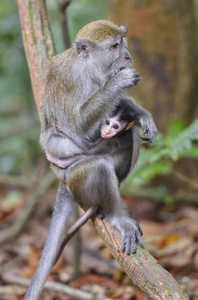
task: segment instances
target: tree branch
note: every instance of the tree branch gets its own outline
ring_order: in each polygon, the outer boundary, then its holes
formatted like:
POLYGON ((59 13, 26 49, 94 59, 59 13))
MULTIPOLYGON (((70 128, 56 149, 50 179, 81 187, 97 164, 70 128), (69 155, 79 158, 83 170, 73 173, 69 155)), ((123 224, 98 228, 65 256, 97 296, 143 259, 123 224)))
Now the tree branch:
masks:
MULTIPOLYGON (((120 236, 118 232, 108 224, 106 220, 101 221, 98 217, 93 220, 99 234, 115 258, 126 273, 130 276, 134 283, 138 286, 148 295, 150 299, 172 299, 176 300, 181 299, 189 299, 178 284, 168 272, 160 266, 157 262, 146 250, 139 247, 136 254, 128 256, 120 251, 120 236)), ((55 52, 54 44, 47 16, 45 4, 44 0, 17 0, 22 27, 22 31, 26 54, 30 71, 33 91, 39 114, 42 101, 42 97, 44 89, 44 84, 48 62, 48 61, 55 52)))
MULTIPOLYGON (((55 282, 48 280, 45 284, 45 289, 47 290, 59 292, 69 295, 73 296, 71 297, 76 297, 82 300, 111 300, 110 298, 102 297, 104 296, 97 295, 78 289, 71 287, 70 286, 55 282)), ((30 280, 26 278, 18 276, 17 274, 17 276, 11 273, 8 273, 7 275, 6 271, 2 276, 3 280, 7 282, 12 284, 16 284, 27 287, 30 285, 30 280)))
POLYGON ((25 51, 26 56, 30 73, 31 80, 35 103, 36 103, 39 116, 41 112, 40 108, 41 108, 44 91, 44 86, 46 75, 48 69, 49 61, 56 53, 55 46, 51 30, 47 13, 45 1, 43 0, 38 0, 34 1, 28 0, 17 0, 22 31, 22 33, 25 51))
POLYGON ((62 31, 63 39, 65 47, 65 49, 68 49, 70 46, 70 42, 68 28, 68 23, 66 13, 67 15, 67 8, 71 2, 73 0, 58 0, 58 8, 60 16, 61 27, 62 31))

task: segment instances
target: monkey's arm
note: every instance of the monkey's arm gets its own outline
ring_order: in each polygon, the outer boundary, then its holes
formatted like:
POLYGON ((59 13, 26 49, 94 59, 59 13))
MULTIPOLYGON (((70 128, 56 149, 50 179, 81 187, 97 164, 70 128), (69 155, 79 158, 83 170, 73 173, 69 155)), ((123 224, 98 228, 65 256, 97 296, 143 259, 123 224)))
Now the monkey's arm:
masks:
POLYGON ((128 68, 124 68, 111 78, 106 84, 93 94, 90 98, 85 101, 81 102, 77 107, 77 105, 73 106, 72 111, 72 118, 77 121, 73 123, 76 125, 76 131, 86 135, 92 128, 93 130, 97 122, 101 120, 108 111, 111 111, 114 106, 119 103, 120 98, 119 95, 125 88, 132 87, 136 85, 140 79, 139 74, 135 69, 128 68))
POLYGON ((143 141, 146 142, 153 143, 156 137, 158 131, 157 130, 156 126, 152 117, 150 113, 145 109, 136 103, 134 99, 126 96, 126 97, 123 98, 122 101, 127 101, 127 102, 135 112, 136 115, 135 120, 135 125, 141 128, 142 130, 143 135, 140 136, 143 141))
POLYGON ((59 167, 64 169, 68 167, 74 163, 78 161, 83 158, 85 158, 85 155, 82 154, 76 155, 75 156, 63 159, 61 159, 54 155, 52 155, 48 152, 46 150, 46 156, 47 160, 51 162, 52 163, 53 163, 59 167))
MULTIPOLYGON (((63 133, 73 140, 77 146, 78 145, 86 154, 97 154, 102 148, 103 150, 103 144, 100 143, 102 139, 100 138, 98 139, 94 142, 84 138, 79 137, 75 134, 72 131, 69 127, 69 125, 62 124, 61 122, 57 121, 56 120, 55 125, 56 129, 59 131, 63 133)), ((48 160, 52 162, 61 167, 61 165, 64 165, 64 160, 61 159, 60 163, 59 165, 58 158, 56 161, 54 156, 54 161, 51 160, 49 156, 46 155, 48 160)), ((65 160, 66 164, 68 162, 68 158, 65 160)))
POLYGON ((88 140, 84 138, 82 138, 73 133, 69 126, 69 125, 62 124, 61 122, 57 121, 56 120, 55 125, 56 129, 61 132, 63 133, 74 141, 76 145, 77 145, 85 152, 90 154, 89 149, 92 150, 90 149, 96 146, 94 145, 97 145, 99 141, 93 142, 88 140))

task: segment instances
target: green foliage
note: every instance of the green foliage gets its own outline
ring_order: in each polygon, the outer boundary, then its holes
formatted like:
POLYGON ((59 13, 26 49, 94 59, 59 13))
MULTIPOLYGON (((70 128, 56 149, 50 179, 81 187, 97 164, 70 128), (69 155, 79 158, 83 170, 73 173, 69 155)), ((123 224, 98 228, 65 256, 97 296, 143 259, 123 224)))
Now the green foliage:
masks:
POLYGON ((29 74, 25 57, 24 52, 21 34, 21 30, 20 25, 17 8, 16 2, 14 1, 9 2, 5 0, 1 0, 0 7, 0 67, 0 74, 1 78, 0 85, 0 94, 2 98, 1 103, 4 98, 8 98, 6 102, 13 101, 12 96, 17 97, 21 97, 24 101, 30 89, 30 85, 29 74))
POLYGON ((39 132, 39 122, 34 103, 32 95, 29 73, 25 56, 21 33, 21 29, 16 1, 11 1, 1 0, 0 5, 0 74, 1 78, 0 83, 0 125, 1 129, 0 134, 0 140, 1 144, 0 153, 0 171, 5 173, 10 172, 15 173, 22 172, 33 163, 30 160, 35 161, 35 155, 39 150, 38 142, 39 132), (31 152, 33 152, 33 156, 29 157, 31 152), (31 132, 26 129, 31 127, 31 132))
POLYGON ((138 160, 133 172, 127 180, 126 184, 131 184, 134 186, 139 186, 146 185, 152 179, 157 175, 168 174, 170 173, 176 161, 183 157, 198 158, 198 146, 196 142, 198 139, 198 119, 195 119, 188 127, 184 128, 184 124, 181 120, 177 120, 170 125, 165 134, 159 133, 154 144, 144 146, 146 147, 141 146, 140 153, 138 160))

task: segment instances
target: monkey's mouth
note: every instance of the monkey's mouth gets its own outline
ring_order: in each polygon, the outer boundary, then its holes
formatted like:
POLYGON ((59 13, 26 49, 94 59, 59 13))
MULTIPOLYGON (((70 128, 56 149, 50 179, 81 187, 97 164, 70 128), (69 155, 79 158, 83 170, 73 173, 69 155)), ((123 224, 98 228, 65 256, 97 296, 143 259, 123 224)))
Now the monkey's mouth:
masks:
POLYGON ((122 67, 118 69, 117 69, 115 73, 115 75, 121 71, 122 70, 126 68, 127 67, 122 67))

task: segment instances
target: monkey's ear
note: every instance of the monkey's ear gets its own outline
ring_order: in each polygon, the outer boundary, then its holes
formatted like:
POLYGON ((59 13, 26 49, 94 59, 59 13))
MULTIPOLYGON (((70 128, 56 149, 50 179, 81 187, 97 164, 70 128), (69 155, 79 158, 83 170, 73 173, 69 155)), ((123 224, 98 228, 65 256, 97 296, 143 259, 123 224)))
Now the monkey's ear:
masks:
POLYGON ((127 32, 127 27, 125 25, 121 25, 120 28, 120 30, 123 36, 125 36, 127 32))
POLYGON ((127 130, 131 128, 133 126, 134 122, 135 121, 133 121, 129 123, 125 130, 127 130))
POLYGON ((90 46, 88 42, 85 40, 77 40, 75 41, 76 47, 76 49, 79 55, 80 54, 82 53, 84 56, 88 56, 90 50, 90 46))

